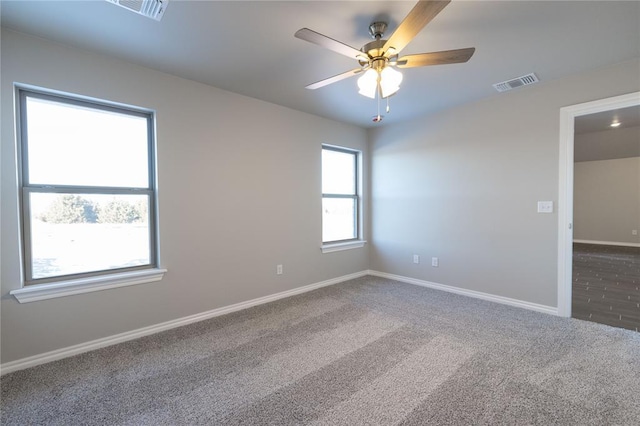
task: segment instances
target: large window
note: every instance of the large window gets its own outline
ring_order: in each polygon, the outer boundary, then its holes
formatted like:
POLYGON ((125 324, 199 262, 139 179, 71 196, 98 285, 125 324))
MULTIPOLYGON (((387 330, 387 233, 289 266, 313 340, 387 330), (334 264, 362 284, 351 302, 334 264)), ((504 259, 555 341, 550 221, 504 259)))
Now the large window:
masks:
POLYGON ((19 88, 19 120, 20 134, 22 234, 25 285, 34 284, 156 267, 157 259, 155 216, 155 194, 153 114, 148 111, 19 88))
POLYGON ((360 200, 358 190, 359 184, 358 180, 359 172, 359 153, 352 150, 330 146, 323 146, 322 153, 322 224, 323 244, 352 241, 359 239, 359 222, 360 200))

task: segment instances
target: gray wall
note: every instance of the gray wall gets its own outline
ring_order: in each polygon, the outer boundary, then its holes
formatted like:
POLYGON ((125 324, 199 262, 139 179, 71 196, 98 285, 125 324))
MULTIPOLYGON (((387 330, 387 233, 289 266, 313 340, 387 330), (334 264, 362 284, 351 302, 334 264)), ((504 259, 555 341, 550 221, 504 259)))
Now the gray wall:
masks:
POLYGON ((640 157, 597 161, 577 162, 574 166, 574 239, 596 241, 640 244, 640 236, 632 234, 632 230, 640 231, 640 157))
POLYGON ((167 321, 368 269, 368 247, 322 255, 320 250, 321 238, 320 158, 322 142, 367 150, 366 130, 316 117, 91 53, 65 47, 3 29, 1 43, 2 206, 1 229, 1 309, 2 363, 167 321), (20 287, 13 103, 13 82, 18 82, 155 109, 157 121, 160 228, 162 265, 169 270, 163 281, 20 305, 8 292, 20 287), (283 263, 285 275, 275 276, 277 263, 283 263))
POLYGON ((547 305, 556 306, 557 214, 536 214, 536 200, 557 200, 559 107, 640 90, 639 61, 633 61, 558 81, 542 83, 414 121, 369 131, 319 118, 101 56, 3 30, 1 50, 1 164, 2 181, 1 254, 1 309, 2 363, 100 338, 367 269, 373 269, 547 305), (164 281, 20 305, 7 292, 20 286, 12 83, 16 81, 151 108, 157 110, 162 264, 169 269, 164 281), (368 248, 321 255, 320 251, 320 145, 325 142, 366 150, 368 137, 372 177, 365 176, 369 216, 368 248), (440 256, 440 268, 430 268, 429 257, 440 256), (285 275, 275 276, 275 264, 284 263, 285 275), (423 255, 420 266, 410 263, 413 253, 423 255))
POLYGON ((371 269, 550 306, 557 306, 557 265, 559 146, 559 111, 561 107, 633 92, 640 90, 640 62, 635 60, 556 81, 543 82, 410 122, 384 127, 370 132, 371 168, 371 222, 372 226, 371 269), (536 214, 537 201, 552 200, 555 204, 554 214, 536 214), (432 256, 440 257, 440 266, 436 269, 429 265, 432 256), (420 254, 423 260, 418 266, 412 263, 412 254, 420 254))

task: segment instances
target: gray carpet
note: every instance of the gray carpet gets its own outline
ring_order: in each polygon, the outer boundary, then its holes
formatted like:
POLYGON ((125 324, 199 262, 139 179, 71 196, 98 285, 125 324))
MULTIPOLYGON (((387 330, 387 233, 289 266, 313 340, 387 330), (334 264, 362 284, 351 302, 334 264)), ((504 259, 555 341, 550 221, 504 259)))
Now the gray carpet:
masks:
POLYGON ((80 424, 141 425, 256 424, 287 425, 492 425, 497 424, 638 425, 640 417, 640 333, 573 319, 564 319, 373 277, 365 277, 316 291, 11 374, 1 378, 1 424, 6 425, 69 425, 80 424))

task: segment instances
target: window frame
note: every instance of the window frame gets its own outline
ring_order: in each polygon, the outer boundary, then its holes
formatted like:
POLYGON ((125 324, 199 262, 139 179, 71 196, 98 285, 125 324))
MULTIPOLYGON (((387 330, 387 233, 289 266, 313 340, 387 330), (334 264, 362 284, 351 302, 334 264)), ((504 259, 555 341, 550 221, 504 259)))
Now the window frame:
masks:
POLYGON ((324 237, 321 238, 323 252, 328 252, 342 250, 352 248, 362 247, 364 243, 362 239, 362 211, 361 188, 361 160, 362 152, 357 150, 344 147, 326 144, 322 144, 322 153, 325 150, 339 152, 353 155, 354 167, 354 194, 340 194, 326 193, 322 192, 322 201, 326 198, 335 199, 353 199, 355 203, 354 216, 354 221, 355 237, 346 239, 338 240, 324 241, 324 237))
MULTIPOLYGON (((154 276, 149 281, 158 280, 157 274, 149 270, 165 273, 159 269, 159 246, 157 212, 157 188, 155 130, 155 113, 151 110, 80 96, 43 89, 16 85, 16 116, 18 168, 18 187, 20 223, 21 267, 23 289, 33 289, 41 285, 55 285, 68 283, 76 287, 81 283, 95 284, 91 282, 94 277, 100 282, 127 282, 129 277, 154 276), (28 117, 27 98, 41 99, 68 105, 144 118, 147 123, 147 145, 148 179, 147 188, 75 185, 33 184, 29 182, 28 139, 28 117), (148 196, 149 264, 93 271, 38 278, 33 278, 32 233, 30 195, 36 193, 49 194, 142 195, 148 196), (110 277, 126 278, 124 280, 110 279, 110 277)), ((140 278, 134 283, 140 283, 140 278)))

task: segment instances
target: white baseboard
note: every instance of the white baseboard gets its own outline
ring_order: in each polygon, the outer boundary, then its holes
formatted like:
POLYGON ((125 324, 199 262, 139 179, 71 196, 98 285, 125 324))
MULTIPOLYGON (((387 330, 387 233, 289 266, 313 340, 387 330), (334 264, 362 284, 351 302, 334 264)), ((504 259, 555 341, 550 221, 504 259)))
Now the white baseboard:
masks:
POLYGON ((403 282, 406 283, 434 289, 457 294, 516 307, 553 315, 559 315, 557 307, 548 306, 520 300, 505 297, 451 286, 422 280, 403 276, 397 275, 371 270, 367 273, 371 275, 403 282))
POLYGON ((366 270, 270 295, 185 317, 95 340, 5 363, 0 365, 0 375, 2 375, 54 361, 127 341, 223 315, 310 291, 368 275, 376 276, 443 291, 503 304, 554 315, 558 315, 558 308, 480 292, 417 279, 373 270, 366 270))
POLYGON ((362 271, 278 293, 223 307, 197 314, 138 329, 48 352, 9 362, 0 365, 0 376, 5 374, 54 361, 138 338, 223 315, 307 292, 367 275, 369 271, 362 271))
POLYGON ((592 244, 599 245, 621 246, 628 247, 640 247, 640 243, 636 243, 616 242, 606 241, 586 240, 582 240, 574 239, 573 242, 576 243, 592 244))

